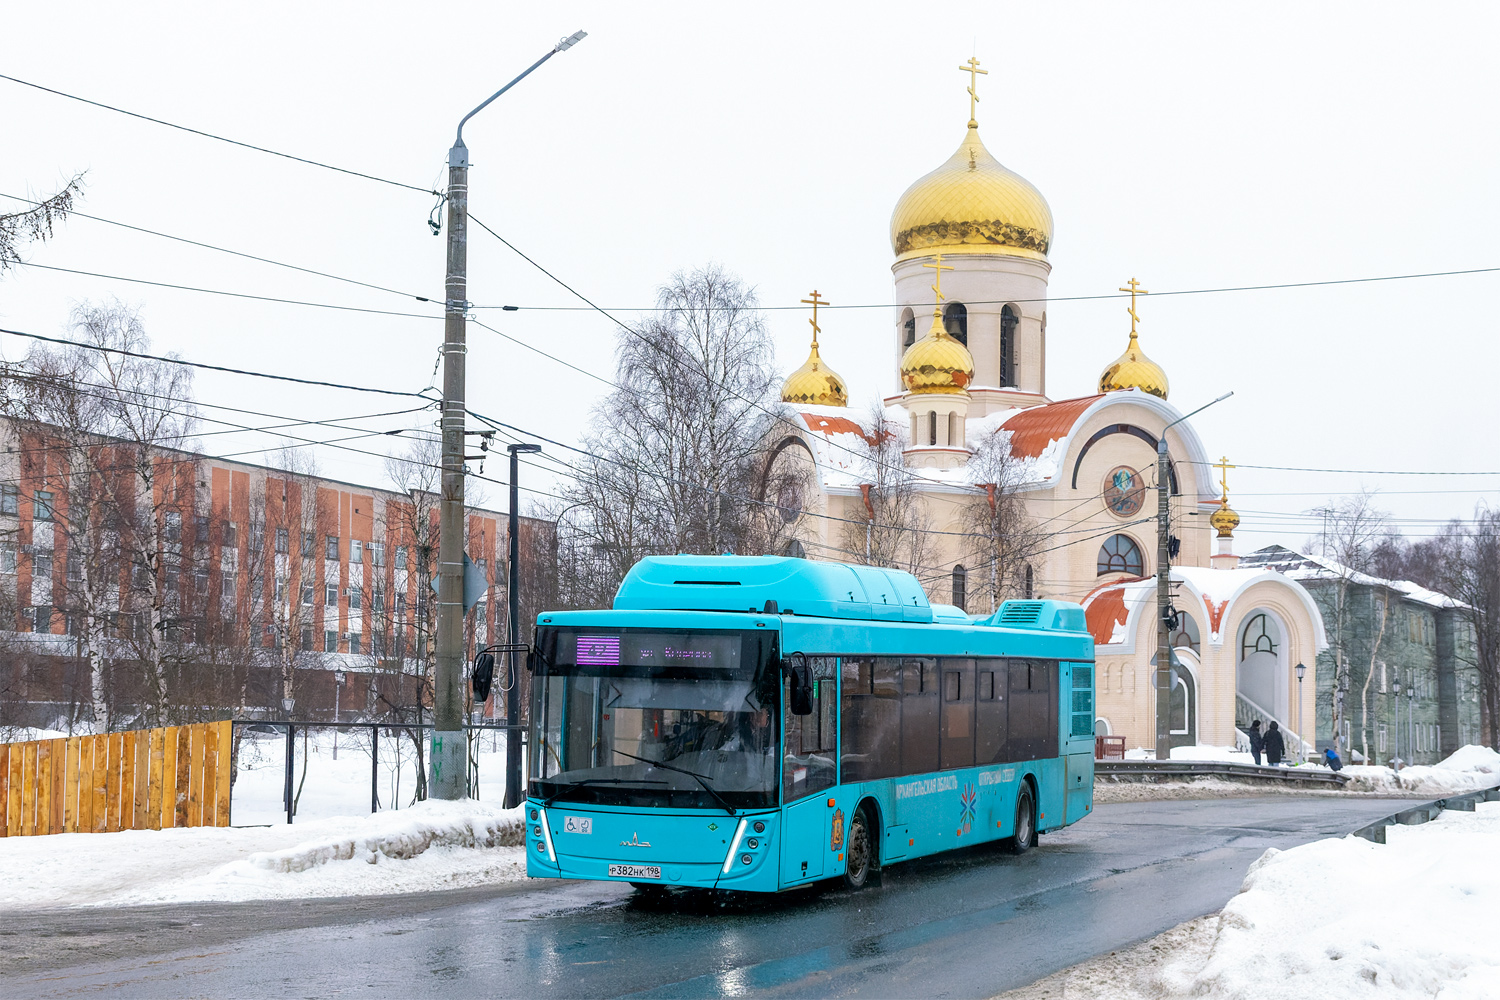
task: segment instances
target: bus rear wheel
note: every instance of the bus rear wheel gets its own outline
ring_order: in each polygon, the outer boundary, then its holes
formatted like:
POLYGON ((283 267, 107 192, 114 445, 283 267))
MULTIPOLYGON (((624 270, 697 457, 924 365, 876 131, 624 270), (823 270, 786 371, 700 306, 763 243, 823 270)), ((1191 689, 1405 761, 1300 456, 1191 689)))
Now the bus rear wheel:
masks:
POLYGON ((855 890, 863 888, 869 880, 873 860, 872 843, 866 810, 859 810, 852 817, 846 838, 846 868, 843 878, 847 888, 855 890))
POLYGON ((1035 846, 1036 838, 1035 813, 1033 795, 1029 784, 1023 783, 1017 800, 1014 836, 1008 840, 1007 846, 1011 854, 1022 855, 1035 846))

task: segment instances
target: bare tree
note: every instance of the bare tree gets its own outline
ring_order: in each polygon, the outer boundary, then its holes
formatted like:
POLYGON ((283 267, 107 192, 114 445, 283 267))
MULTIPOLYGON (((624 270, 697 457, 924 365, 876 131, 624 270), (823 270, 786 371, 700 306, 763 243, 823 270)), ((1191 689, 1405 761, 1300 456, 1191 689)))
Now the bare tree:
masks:
POLYGON ((197 420, 192 398, 192 370, 181 365, 139 356, 150 351, 150 342, 137 312, 115 301, 100 305, 81 305, 73 313, 73 330, 80 342, 93 348, 91 381, 101 386, 105 397, 103 432, 121 440, 119 451, 129 474, 104 479, 121 522, 120 544, 133 563, 132 606, 140 617, 133 634, 145 682, 149 716, 158 723, 168 715, 168 679, 163 660, 163 642, 176 572, 180 572, 180 540, 168 546, 169 515, 175 515, 178 532, 184 503, 191 507, 194 478, 187 478, 188 497, 181 496, 184 481, 178 468, 182 461, 181 451, 197 420))
POLYGON ((977 441, 968 465, 972 483, 982 492, 964 505, 962 523, 971 536, 968 545, 976 567, 987 567, 990 611, 994 611, 1005 599, 1027 596, 1027 569, 1046 537, 1028 513, 1024 490, 1029 484, 1030 475, 1024 463, 1012 457, 1008 435, 996 432, 977 441))
MULTIPOLYGON (((1348 710, 1346 701, 1351 682, 1351 667, 1355 653, 1353 611, 1351 604, 1351 585, 1360 578, 1373 576, 1375 552, 1391 533, 1387 514, 1374 506, 1374 494, 1362 491, 1333 506, 1314 512, 1323 516, 1323 529, 1316 539, 1317 550, 1330 562, 1338 581, 1333 589, 1334 619, 1331 640, 1335 662, 1332 715, 1333 735, 1336 750, 1346 756, 1349 749, 1344 740, 1344 725, 1348 710)), ((1369 760, 1368 733, 1368 698, 1375 665, 1389 615, 1390 597, 1382 592, 1385 612, 1376 615, 1377 632, 1368 650, 1369 658, 1361 691, 1361 750, 1365 760, 1369 760)))
POLYGON ((1457 616, 1470 627, 1475 667, 1479 682, 1481 739, 1490 747, 1500 749, 1500 512, 1481 503, 1469 525, 1453 524, 1446 533, 1451 558, 1445 562, 1446 571, 1438 581, 1442 590, 1462 603, 1457 616))
POLYGON ((32 203, 32 207, 16 213, 0 213, 0 274, 22 262, 19 252, 23 244, 50 239, 57 223, 64 221, 73 208, 74 199, 81 193, 84 174, 75 175, 58 193, 32 203))
POLYGON ((870 411, 866 439, 869 459, 856 471, 861 479, 862 504, 851 512, 843 531, 843 548, 855 563, 903 569, 919 577, 928 576, 924 571, 929 545, 926 514, 915 474, 905 467, 903 453, 905 442, 903 422, 889 419, 883 406, 876 402, 870 411))

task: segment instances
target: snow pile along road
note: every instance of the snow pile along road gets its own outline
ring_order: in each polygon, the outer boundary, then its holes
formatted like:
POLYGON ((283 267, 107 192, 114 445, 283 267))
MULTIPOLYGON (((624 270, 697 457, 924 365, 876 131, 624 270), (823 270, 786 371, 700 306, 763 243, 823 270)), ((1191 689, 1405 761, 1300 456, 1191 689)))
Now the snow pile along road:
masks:
POLYGON ((1405 767, 1398 772, 1389 767, 1356 765, 1345 766, 1343 773, 1350 778, 1345 790, 1383 794, 1424 795, 1437 798, 1500 785, 1500 753, 1482 746, 1467 745, 1439 763, 1431 766, 1413 765, 1405 767))
POLYGON ((427 802, 406 809, 257 828, 200 828, 96 834, 70 834, 0 839, 0 910, 41 907, 403 893, 516 881, 525 878, 522 810, 504 810, 476 802, 427 802))

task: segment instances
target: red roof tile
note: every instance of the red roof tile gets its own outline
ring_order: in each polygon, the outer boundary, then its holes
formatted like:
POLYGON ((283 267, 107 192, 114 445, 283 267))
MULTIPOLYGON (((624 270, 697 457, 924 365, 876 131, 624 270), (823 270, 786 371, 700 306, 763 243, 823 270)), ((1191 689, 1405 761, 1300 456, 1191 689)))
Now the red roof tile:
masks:
POLYGON ((807 426, 813 431, 825 434, 838 434, 842 433, 855 434, 859 436, 873 447, 876 443, 862 426, 852 419, 841 417, 830 417, 804 412, 800 414, 807 426))
POLYGON ((1028 408, 1007 420, 1001 429, 1011 431, 1011 454, 1018 458, 1038 457, 1052 441, 1065 437, 1085 410, 1102 397, 1095 395, 1028 408))
POLYGON ((1123 599, 1124 587, 1117 587, 1098 594, 1086 606, 1086 618, 1089 630, 1092 634, 1097 645, 1104 645, 1112 642, 1114 630, 1117 625, 1125 625, 1128 615, 1123 599))

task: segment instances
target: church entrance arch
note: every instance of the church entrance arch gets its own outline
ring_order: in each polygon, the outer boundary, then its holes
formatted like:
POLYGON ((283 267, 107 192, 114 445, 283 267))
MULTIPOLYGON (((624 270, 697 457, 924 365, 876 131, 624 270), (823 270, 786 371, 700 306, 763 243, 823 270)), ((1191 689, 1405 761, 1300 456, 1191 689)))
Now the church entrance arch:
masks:
MULTIPOLYGON (((1173 650, 1172 665, 1170 669, 1170 687, 1168 717, 1169 747, 1190 746, 1197 744, 1198 720, 1198 705, 1196 673, 1200 662, 1198 656, 1188 647, 1178 647, 1173 650)), ((1154 689, 1156 682, 1156 659, 1153 655, 1151 662, 1151 683, 1154 689)))
POLYGON ((1236 662, 1236 725, 1245 730, 1256 717, 1266 721, 1274 719, 1285 725, 1288 715, 1288 687, 1284 665, 1286 629, 1271 611, 1259 608, 1250 612, 1243 621, 1238 632, 1236 662))

